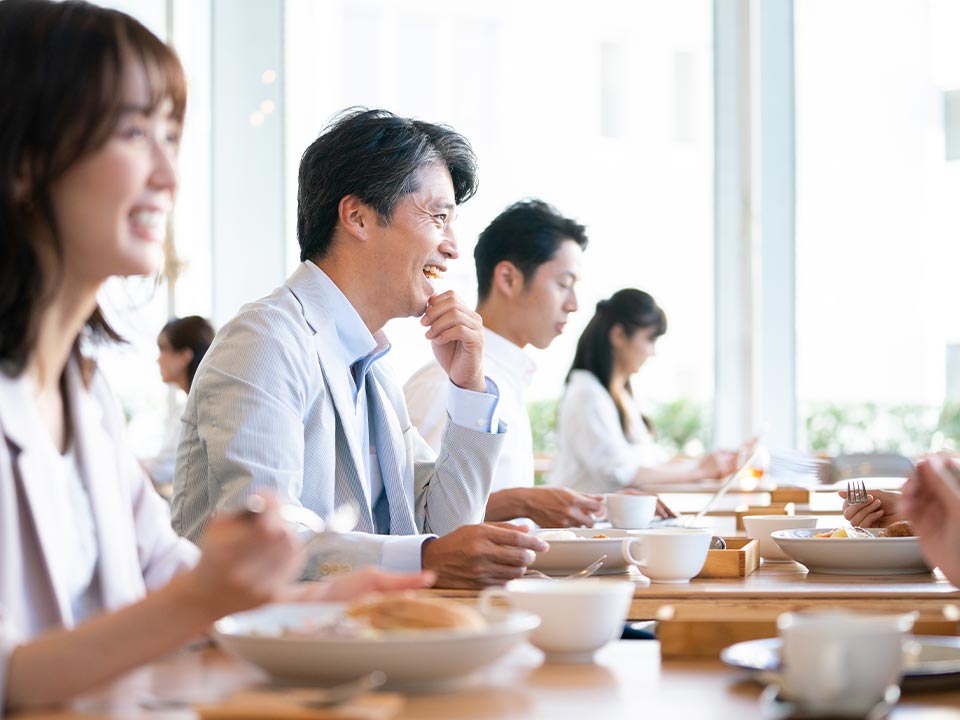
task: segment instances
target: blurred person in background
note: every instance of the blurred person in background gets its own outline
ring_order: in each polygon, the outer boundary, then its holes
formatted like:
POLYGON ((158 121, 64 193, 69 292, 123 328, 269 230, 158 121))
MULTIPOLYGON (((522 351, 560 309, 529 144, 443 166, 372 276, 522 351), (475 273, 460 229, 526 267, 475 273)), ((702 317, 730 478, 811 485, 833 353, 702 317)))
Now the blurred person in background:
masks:
POLYGON ((97 291, 109 276, 153 275, 159 267, 167 223, 177 189, 177 153, 186 98, 186 80, 176 55, 138 22, 119 12, 79 2, 0 1, 0 274, 0 566, 0 714, 62 702, 176 649, 224 615, 272 601, 351 597, 365 590, 422 584, 430 578, 418 575, 395 577, 374 572, 345 576, 332 583, 294 585, 304 563, 303 552, 270 496, 262 497, 260 512, 218 517, 208 529, 200 550, 170 529, 167 507, 124 442, 124 420, 103 376, 83 349, 107 338, 117 339, 97 304, 97 291))
POLYGON ((157 337, 158 355, 158 364, 162 381, 182 391, 169 415, 167 425, 158 452, 151 457, 141 459, 141 463, 162 495, 169 497, 171 493, 181 426, 181 417, 185 404, 185 398, 190 389, 199 364, 213 340, 215 332, 210 322, 198 315, 171 319, 162 329, 157 337))
POLYGON ((696 459, 671 459, 667 450, 657 443, 651 423, 640 411, 634 398, 631 379, 655 352, 656 341, 668 330, 665 313, 648 293, 635 289, 623 289, 597 304, 595 313, 581 335, 558 412, 558 451, 550 475, 551 483, 590 493, 614 492, 633 488, 642 490, 646 485, 694 481, 724 477, 736 470, 737 452, 722 450, 712 452, 696 459))
MULTIPOLYGON (((537 367, 524 349, 528 344, 544 350, 562 333, 570 313, 577 311, 576 285, 581 275, 581 255, 589 242, 584 227, 541 200, 531 199, 518 202, 505 209, 480 234, 474 252, 478 286, 477 312, 483 320, 485 373, 497 384, 500 392, 499 415, 509 428, 494 474, 485 514, 486 521, 507 521, 526 517, 542 527, 592 526, 603 507, 601 497, 560 487, 534 486, 534 454, 531 428, 524 395, 537 367)), ((403 387, 411 419, 427 442, 436 450, 447 421, 446 398, 450 382, 442 368, 434 361, 417 371, 403 387)))

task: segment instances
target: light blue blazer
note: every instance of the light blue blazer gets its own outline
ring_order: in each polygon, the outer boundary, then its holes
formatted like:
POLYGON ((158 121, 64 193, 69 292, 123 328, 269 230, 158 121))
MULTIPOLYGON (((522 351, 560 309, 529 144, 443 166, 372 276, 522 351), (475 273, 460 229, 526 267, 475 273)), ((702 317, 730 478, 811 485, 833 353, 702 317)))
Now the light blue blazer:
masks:
MULTIPOLYGON (((380 563, 384 536, 375 533, 360 443, 350 428, 354 408, 348 368, 343 358, 334 320, 314 268, 303 262, 283 286, 264 299, 244 306, 221 330, 198 368, 185 410, 174 483, 173 520, 175 531, 192 539, 199 537, 215 511, 239 509, 252 489, 268 489, 285 502, 303 504, 326 518, 341 503, 355 502, 361 512, 356 532, 316 548, 318 574, 380 563)), ((391 511, 391 534, 447 533, 463 525, 482 521, 494 466, 499 456, 503 434, 477 431, 449 423, 439 455, 434 453, 411 424, 400 385, 381 362, 375 363, 367 378, 381 400, 395 462, 390 466, 380 457, 380 468, 391 511)))

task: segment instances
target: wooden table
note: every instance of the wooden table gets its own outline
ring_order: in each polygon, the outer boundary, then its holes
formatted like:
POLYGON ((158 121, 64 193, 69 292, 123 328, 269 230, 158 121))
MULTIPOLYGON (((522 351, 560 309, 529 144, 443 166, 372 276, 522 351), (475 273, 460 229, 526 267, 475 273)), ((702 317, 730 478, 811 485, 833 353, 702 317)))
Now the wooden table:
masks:
MULTIPOLYGON (((394 720, 516 719, 553 720, 592 718, 619 720, 704 717, 714 720, 745 720, 764 717, 759 699, 762 690, 742 673, 714 661, 661 661, 657 641, 617 641, 599 652, 594 665, 544 665, 541 652, 525 644, 474 677, 460 690, 440 694, 408 695, 394 720)), ((260 672, 213 649, 186 651, 129 674, 103 691, 82 698, 68 710, 57 713, 37 713, 15 716, 21 720, 65 720, 79 716, 163 720, 186 720, 197 716, 190 710, 151 712, 138 707, 139 700, 148 695, 171 698, 193 695, 227 697, 231 692, 266 681, 260 672)), ((931 720, 958 717, 959 689, 942 692, 905 695, 890 717, 894 720, 931 720)))
MULTIPOLYGON (((608 576, 609 580, 628 578, 636 583, 628 618, 632 620, 659 620, 657 635, 664 643, 664 654, 669 657, 695 655, 715 657, 723 647, 739 641, 776 636, 776 617, 787 611, 834 610, 882 613, 918 612, 915 631, 919 634, 957 635, 960 616, 960 591, 946 580, 940 572, 918 575, 852 576, 809 573, 800 563, 766 563, 745 578, 717 579, 695 579, 687 584, 675 585, 651 583, 634 569, 630 574, 608 576)), ((432 589, 420 592, 473 602, 477 591, 432 589)))
MULTIPOLYGON (((635 570, 625 574, 606 576, 610 579, 632 579, 636 586, 629 619, 655 619, 663 606, 683 608, 688 611, 699 610, 706 616, 721 614, 728 619, 765 617, 774 617, 786 611, 838 608, 854 610, 893 612, 916 610, 931 618, 941 618, 945 606, 960 607, 960 590, 947 581, 940 572, 916 575, 888 575, 864 576, 809 573, 800 563, 764 563, 754 572, 744 578, 694 579, 686 584, 675 585, 652 583, 635 570)), ((479 592, 473 590, 430 589, 421 592, 433 595, 465 599, 475 598, 479 592)))

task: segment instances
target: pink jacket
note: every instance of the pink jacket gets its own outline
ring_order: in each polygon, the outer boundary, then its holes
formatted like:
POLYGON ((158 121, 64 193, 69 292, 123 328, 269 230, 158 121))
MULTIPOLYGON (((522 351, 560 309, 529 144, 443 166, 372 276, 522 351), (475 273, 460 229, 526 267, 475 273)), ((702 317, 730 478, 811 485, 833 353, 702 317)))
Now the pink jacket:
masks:
MULTIPOLYGON (((89 388, 84 386, 76 363, 71 361, 66 372, 73 435, 82 476, 87 484, 99 547, 98 571, 102 601, 106 610, 114 610, 143 598, 146 592, 165 584, 173 575, 197 562, 198 548, 174 534, 165 502, 155 493, 146 474, 123 443, 124 427, 120 410, 103 377, 97 372, 89 388)), ((45 495, 55 459, 26 379, 12 379, 0 372, 0 551, 0 717, 4 704, 7 664, 14 647, 50 629, 63 626, 69 601, 59 579, 51 575, 48 558, 53 548, 69 546, 73 539, 64 536, 51 514, 45 495)))

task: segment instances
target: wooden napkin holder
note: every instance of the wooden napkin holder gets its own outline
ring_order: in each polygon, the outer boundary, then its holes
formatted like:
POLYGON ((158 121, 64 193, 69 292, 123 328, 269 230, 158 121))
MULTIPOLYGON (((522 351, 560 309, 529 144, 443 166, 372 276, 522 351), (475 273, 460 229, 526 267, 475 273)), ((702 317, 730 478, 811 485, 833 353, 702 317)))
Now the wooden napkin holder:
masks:
POLYGON ((784 503, 791 502, 799 504, 809 504, 811 495, 810 490, 802 487, 792 486, 774 487, 770 492, 772 503, 784 503))
POLYGON ((772 502, 766 506, 745 506, 741 507, 736 510, 736 529, 744 532, 745 528, 743 521, 744 516, 759 515, 795 515, 795 506, 793 502, 772 502))
POLYGON ((721 550, 709 549, 706 561, 697 578, 728 578, 745 577, 758 568, 760 559, 759 552, 759 544, 756 539, 743 537, 723 537, 727 549, 721 550))

